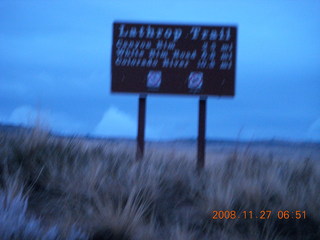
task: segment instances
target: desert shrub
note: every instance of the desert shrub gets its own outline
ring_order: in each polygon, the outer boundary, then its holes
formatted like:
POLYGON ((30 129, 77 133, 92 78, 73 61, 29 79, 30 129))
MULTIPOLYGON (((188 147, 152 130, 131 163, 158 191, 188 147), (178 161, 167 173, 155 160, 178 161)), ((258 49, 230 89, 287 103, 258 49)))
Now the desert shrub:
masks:
POLYGON ((20 184, 17 184, 17 180, 8 179, 11 181, 11 185, 7 185, 5 189, 0 189, 0 235, 2 240, 28 240, 33 239, 38 240, 56 240, 60 239, 75 240, 87 239, 88 238, 85 234, 75 227, 73 226, 65 237, 61 237, 61 233, 59 229, 55 226, 44 228, 41 223, 41 220, 36 218, 32 216, 27 216, 28 198, 24 195, 20 184))
MULTIPOLYGON (((203 171, 195 171, 194 158, 169 151, 147 151, 143 161, 135 161, 134 147, 128 142, 85 139, 77 137, 57 137, 47 132, 35 131, 13 135, 7 135, 0 139, 0 180, 1 196, 6 196, 6 182, 14 172, 20 169, 20 182, 25 182, 24 191, 29 194, 29 203, 17 184, 10 189, 16 189, 10 200, 14 209, 19 208, 23 214, 21 228, 15 228, 12 232, 23 232, 29 222, 39 236, 46 234, 54 236, 82 235, 72 224, 76 223, 94 239, 150 240, 155 239, 239 239, 281 240, 288 239, 320 239, 320 194, 320 163, 307 158, 298 162, 293 160, 279 160, 271 154, 267 157, 249 151, 235 152, 224 161, 217 161, 213 158, 203 171), (307 211, 307 220, 280 220, 274 217, 266 220, 252 219, 231 219, 212 220, 212 210, 252 211, 257 213, 263 210, 271 210, 275 213, 280 210, 307 211), (55 212, 45 228, 39 218, 25 215, 26 209, 31 213, 36 213, 46 218, 51 212, 55 212)), ((13 211, 3 200, 3 215, 15 219, 9 213, 13 211)))

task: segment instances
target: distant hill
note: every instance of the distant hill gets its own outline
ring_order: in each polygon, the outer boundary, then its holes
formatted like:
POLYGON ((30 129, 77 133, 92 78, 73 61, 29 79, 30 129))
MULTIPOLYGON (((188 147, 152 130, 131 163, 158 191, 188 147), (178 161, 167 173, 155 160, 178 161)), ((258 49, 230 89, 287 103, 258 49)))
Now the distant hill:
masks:
MULTIPOLYGON (((320 148, 320 142, 302 141, 294 141, 273 139, 267 140, 269 139, 263 140, 243 140, 221 139, 213 139, 207 138, 207 144, 214 145, 236 146, 240 147, 249 145, 257 147, 262 146, 270 146, 303 147, 311 147, 320 148)), ((90 140, 127 141, 135 141, 135 138, 128 138, 118 137, 120 138, 112 137, 100 137, 92 135, 67 135, 59 134, 52 132, 50 132, 53 136, 58 137, 66 138, 75 136, 79 138, 84 138, 90 140)), ((0 133, 7 133, 11 134, 18 133, 30 133, 33 128, 21 125, 13 125, 0 123, 0 133)), ((193 145, 196 144, 197 139, 193 138, 180 138, 182 139, 164 140, 150 140, 152 141, 147 140, 147 142, 167 143, 171 143, 187 145, 189 144, 193 145)))
POLYGON ((28 132, 32 131, 32 128, 30 127, 28 127, 20 125, 16 125, 2 124, 0 122, 0 132, 5 133, 15 133, 23 131, 28 132))

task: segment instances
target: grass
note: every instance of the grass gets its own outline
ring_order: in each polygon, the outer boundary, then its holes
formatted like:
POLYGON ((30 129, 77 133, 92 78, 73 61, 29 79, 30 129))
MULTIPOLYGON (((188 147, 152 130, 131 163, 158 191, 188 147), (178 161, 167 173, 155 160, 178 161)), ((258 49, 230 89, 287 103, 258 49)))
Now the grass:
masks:
POLYGON ((307 156, 299 160, 278 160, 275 156, 267 157, 249 151, 237 152, 225 156, 225 160, 214 161, 214 155, 202 172, 195 171, 195 161, 192 157, 172 151, 159 151, 156 147, 147 149, 144 161, 136 162, 132 143, 71 137, 65 138, 54 136, 47 132, 36 128, 31 131, 11 133, 5 132, 0 133, 0 233, 1 239, 93 239, 126 240, 156 240, 167 239, 171 240, 244 239, 275 240, 294 239, 313 240, 320 239, 320 159, 311 159, 307 156), (212 219, 214 210, 252 211, 257 215, 263 210, 272 210, 271 219, 212 219), (277 211, 306 211, 307 219, 277 219, 277 211))

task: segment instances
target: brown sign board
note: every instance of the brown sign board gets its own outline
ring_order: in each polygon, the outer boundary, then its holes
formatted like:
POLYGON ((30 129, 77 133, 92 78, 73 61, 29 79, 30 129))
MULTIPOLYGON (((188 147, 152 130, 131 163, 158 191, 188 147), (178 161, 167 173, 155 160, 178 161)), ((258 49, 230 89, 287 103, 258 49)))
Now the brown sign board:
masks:
POLYGON ((237 26, 231 26, 183 25, 153 24, 143 24, 120 22, 114 22, 113 27, 112 62, 112 77, 111 92, 136 93, 207 95, 230 96, 235 96, 235 76, 236 52, 237 26))

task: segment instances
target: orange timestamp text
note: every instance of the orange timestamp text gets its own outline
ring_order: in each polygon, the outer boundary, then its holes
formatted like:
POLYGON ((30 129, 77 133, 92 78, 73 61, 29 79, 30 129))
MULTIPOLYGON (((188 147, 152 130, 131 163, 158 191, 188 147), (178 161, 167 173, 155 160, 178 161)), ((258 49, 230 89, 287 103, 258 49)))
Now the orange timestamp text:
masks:
POLYGON ((272 210, 262 210, 257 212, 251 211, 238 211, 230 210, 220 211, 216 210, 211 212, 213 213, 212 218, 213 219, 217 220, 220 219, 268 219, 272 218, 283 219, 287 220, 288 219, 306 219, 307 217, 306 211, 302 211, 298 210, 294 211, 286 210, 270 211, 272 210))

